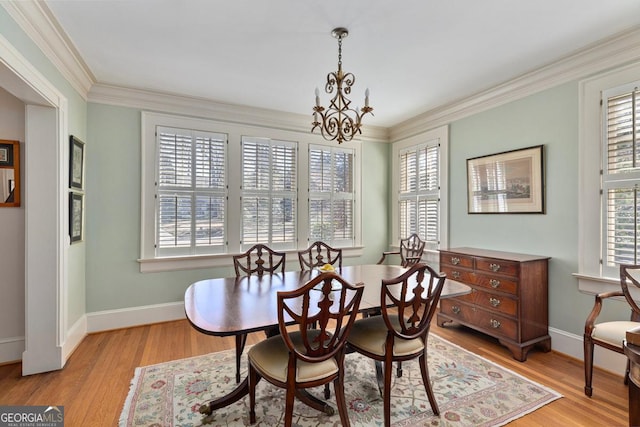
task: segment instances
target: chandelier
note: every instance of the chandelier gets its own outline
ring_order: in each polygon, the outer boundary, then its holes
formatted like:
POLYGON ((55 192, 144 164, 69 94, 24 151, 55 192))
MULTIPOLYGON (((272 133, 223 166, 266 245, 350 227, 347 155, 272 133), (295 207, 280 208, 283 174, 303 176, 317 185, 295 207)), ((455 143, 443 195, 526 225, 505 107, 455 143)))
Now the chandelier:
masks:
POLYGON ((366 89, 364 107, 359 110, 350 107, 351 101, 347 98, 355 81, 355 76, 351 73, 344 73, 342 69, 342 39, 348 36, 347 28, 338 27, 332 31, 332 36, 338 39, 338 72, 330 72, 327 76, 327 81, 325 85, 325 92, 334 96, 330 101, 329 108, 325 111, 324 107, 320 105, 319 90, 315 88, 315 102, 312 126, 312 132, 319 127, 322 135, 326 140, 336 140, 339 144, 345 141, 350 141, 356 134, 361 133, 361 122, 364 115, 372 112, 373 108, 369 106, 369 88, 366 89))

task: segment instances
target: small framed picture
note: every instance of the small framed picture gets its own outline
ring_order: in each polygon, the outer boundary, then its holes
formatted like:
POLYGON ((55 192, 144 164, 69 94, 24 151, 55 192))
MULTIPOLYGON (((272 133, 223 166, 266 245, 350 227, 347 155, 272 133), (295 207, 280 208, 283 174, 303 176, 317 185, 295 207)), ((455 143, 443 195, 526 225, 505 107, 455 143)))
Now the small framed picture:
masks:
POLYGON ((544 145, 531 147, 474 158, 467 160, 468 196, 468 213, 473 214, 495 213, 499 214, 522 213, 545 213, 544 152, 544 145))
POLYGON ((0 143, 0 166, 13 167, 13 149, 14 145, 10 144, 0 143))
POLYGON ((84 142, 72 135, 71 134, 70 139, 70 188, 82 190, 83 188, 84 166, 84 142))
POLYGON ((79 242, 83 240, 83 226, 84 194, 73 192, 69 196, 69 231, 71 243, 79 242))

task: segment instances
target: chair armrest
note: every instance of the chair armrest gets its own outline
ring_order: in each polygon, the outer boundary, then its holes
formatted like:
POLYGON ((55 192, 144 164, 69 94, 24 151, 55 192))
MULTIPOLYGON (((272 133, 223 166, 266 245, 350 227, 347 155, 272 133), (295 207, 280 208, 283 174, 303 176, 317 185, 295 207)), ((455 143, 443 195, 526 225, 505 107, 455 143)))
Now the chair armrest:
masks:
POLYGON ((380 259, 377 263, 378 264, 382 264, 384 261, 386 256, 389 255, 400 255, 400 251, 386 251, 382 253, 382 257, 380 259))
POLYGON ((608 298, 617 297, 624 297, 624 293, 621 291, 612 291, 595 295, 595 300, 594 305, 589 315, 586 320, 585 325, 585 335, 591 335, 594 327, 595 322, 602 309, 603 301, 608 298))

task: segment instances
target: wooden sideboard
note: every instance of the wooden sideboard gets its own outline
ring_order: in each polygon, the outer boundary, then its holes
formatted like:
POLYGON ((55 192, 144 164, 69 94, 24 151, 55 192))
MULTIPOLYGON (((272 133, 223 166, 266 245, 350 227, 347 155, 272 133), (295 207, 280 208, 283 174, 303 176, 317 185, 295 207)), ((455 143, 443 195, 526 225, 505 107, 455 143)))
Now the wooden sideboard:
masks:
POLYGON ((472 287, 472 293, 463 296, 441 300, 436 322, 441 327, 450 322, 455 322, 482 332, 498 339, 501 344, 509 349, 516 360, 525 361, 530 348, 537 346, 546 352, 551 350, 551 339, 548 333, 548 257, 462 247, 440 251, 440 269, 450 279, 462 282, 472 287))

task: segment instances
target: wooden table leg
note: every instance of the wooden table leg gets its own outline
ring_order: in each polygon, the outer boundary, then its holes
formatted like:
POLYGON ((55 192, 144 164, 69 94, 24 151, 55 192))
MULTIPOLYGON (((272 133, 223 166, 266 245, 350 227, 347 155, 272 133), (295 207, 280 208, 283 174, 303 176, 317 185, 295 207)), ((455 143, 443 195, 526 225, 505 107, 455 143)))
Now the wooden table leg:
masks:
POLYGON ((199 409, 200 413, 207 416, 203 420, 204 424, 211 422, 211 417, 214 410, 233 404, 245 396, 249 394, 249 390, 248 377, 245 377, 243 381, 230 393, 212 401, 208 404, 202 405, 199 409))

